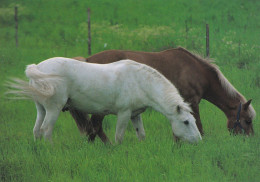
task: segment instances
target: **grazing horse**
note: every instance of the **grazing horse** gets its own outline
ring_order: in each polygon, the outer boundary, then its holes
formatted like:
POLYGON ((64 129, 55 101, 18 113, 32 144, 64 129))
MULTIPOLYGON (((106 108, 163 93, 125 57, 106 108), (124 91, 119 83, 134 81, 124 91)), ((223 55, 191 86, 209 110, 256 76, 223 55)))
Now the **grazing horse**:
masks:
POLYGON ((188 142, 195 143, 202 139, 195 122, 195 119, 191 113, 191 109, 187 103, 185 103, 175 86, 156 70, 146 65, 129 60, 122 60, 114 63, 106 64, 100 64, 86 63, 67 58, 52 58, 42 62, 37 65, 33 64, 27 66, 26 75, 29 79, 29 83, 18 79, 8 85, 15 90, 10 93, 24 95, 34 100, 37 108, 37 119, 33 130, 35 138, 43 136, 47 139, 51 140, 52 132, 56 121, 60 113, 64 107, 73 108, 89 114, 113 114, 117 115, 117 119, 115 139, 116 143, 121 143, 129 120, 131 119, 137 135, 141 141, 145 135, 142 120, 140 115, 147 107, 151 107, 165 115, 169 119, 174 136, 188 142))
MULTIPOLYGON (((199 130, 203 135, 203 128, 201 122, 199 111, 199 104, 202 98, 215 105, 224 112, 227 118, 227 125, 228 129, 236 134, 240 133, 244 133, 248 135, 254 133, 252 121, 255 116, 255 112, 251 104, 251 100, 247 101, 242 94, 239 93, 225 77, 221 72, 216 65, 211 62, 180 47, 180 48, 166 50, 161 52, 145 52, 133 51, 111 50, 98 53, 85 59, 86 62, 104 64, 118 61, 122 59, 131 59, 141 63, 145 64, 154 68, 164 75, 165 77, 175 85, 186 102, 190 103, 199 130)), ((89 140, 94 140, 97 133, 103 142, 109 141, 102 129, 102 121, 105 115, 92 115, 91 122, 87 114, 73 109, 68 108, 81 131, 85 131, 89 136, 89 140), (94 132, 87 132, 93 130, 94 127, 94 132)), ((81 56, 74 59, 85 60, 81 56)))

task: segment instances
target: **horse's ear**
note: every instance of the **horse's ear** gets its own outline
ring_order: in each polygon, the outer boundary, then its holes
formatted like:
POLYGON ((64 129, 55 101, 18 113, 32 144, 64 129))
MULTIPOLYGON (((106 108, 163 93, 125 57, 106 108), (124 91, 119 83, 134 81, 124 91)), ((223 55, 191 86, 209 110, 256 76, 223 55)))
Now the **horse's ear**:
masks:
POLYGON ((246 110, 247 110, 249 106, 251 103, 252 99, 248 100, 243 106, 245 111, 246 110))
POLYGON ((178 105, 176 108, 177 112, 180 113, 181 111, 181 107, 178 105))

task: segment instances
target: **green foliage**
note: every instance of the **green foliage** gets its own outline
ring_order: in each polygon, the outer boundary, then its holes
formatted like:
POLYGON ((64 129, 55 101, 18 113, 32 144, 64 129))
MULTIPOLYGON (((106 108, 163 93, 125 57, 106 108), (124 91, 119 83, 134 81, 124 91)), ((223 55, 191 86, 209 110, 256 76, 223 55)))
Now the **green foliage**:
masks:
MULTIPOLYGON (((126 49, 131 50, 154 51, 180 46, 199 53, 205 54, 205 24, 208 23, 210 28, 210 53, 228 80, 247 98, 253 98, 254 109, 259 112, 260 92, 260 66, 259 47, 260 37, 259 33, 260 19, 259 13, 260 1, 254 0, 246 1, 240 0, 198 1, 166 0, 162 1, 154 0, 112 0, 79 1, 63 0, 59 1, 45 0, 31 1, 1 0, 0 7, 0 113, 0 181, 258 181, 260 177, 259 119, 254 120, 255 136, 247 138, 243 136, 230 136, 226 128, 226 119, 223 113, 214 106, 203 100, 200 105, 201 117, 205 132, 202 142, 197 145, 192 145, 185 143, 178 145, 173 143, 170 125, 164 116, 152 110, 146 111, 143 116, 144 124, 146 131, 146 141, 139 142, 130 123, 122 145, 105 146, 98 138, 93 144, 87 143, 86 138, 80 135, 76 126, 69 113, 61 113, 54 130, 53 145, 43 141, 34 142, 32 130, 36 116, 35 105, 29 101, 11 101, 4 98, 4 90, 3 83, 8 77, 13 76, 24 78, 24 69, 27 64, 36 63, 48 58, 56 56, 72 57, 77 56, 87 56, 87 17, 86 8, 91 7, 92 48, 92 52, 96 53, 108 49, 126 49), (19 47, 15 47, 14 6, 18 7, 19 29, 18 27, 19 47)), ((110 139, 114 142, 116 116, 106 116, 104 123, 104 128, 110 139)))

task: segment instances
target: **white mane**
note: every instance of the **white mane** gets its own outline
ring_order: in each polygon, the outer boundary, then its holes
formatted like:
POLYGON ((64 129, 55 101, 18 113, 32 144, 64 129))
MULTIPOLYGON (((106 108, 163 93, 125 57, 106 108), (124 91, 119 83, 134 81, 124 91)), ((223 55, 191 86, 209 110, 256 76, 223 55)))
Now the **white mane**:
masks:
MULTIPOLYGON (((187 111, 192 112, 192 108, 191 110, 189 103, 185 103, 178 90, 169 80, 156 70, 155 69, 144 64, 137 63, 133 61, 130 60, 131 62, 128 63, 135 65, 133 64, 135 64, 140 67, 139 68, 138 71, 141 72, 145 80, 148 80, 152 78, 158 84, 158 88, 160 84, 161 85, 163 89, 164 102, 169 106, 171 106, 175 107, 179 104, 182 108, 183 109, 187 111)), ((128 61, 130 61, 129 60, 125 60, 128 61)))

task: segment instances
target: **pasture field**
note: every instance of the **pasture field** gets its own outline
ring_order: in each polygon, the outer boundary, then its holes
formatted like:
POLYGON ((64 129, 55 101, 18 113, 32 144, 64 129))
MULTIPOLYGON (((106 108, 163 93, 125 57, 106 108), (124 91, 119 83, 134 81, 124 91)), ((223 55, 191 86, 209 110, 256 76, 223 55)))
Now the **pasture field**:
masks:
MULTIPOLYGON (((201 119, 204 127, 205 135, 202 142, 196 145, 182 142, 178 144, 174 143, 170 125, 166 118, 158 112, 149 109, 142 115, 146 132, 146 141, 139 142, 130 122, 122 145, 105 146, 98 138, 94 143, 88 143, 85 137, 81 135, 69 113, 61 113, 54 130, 52 145, 42 140, 34 142, 32 131, 36 116, 36 110, 33 102, 23 100, 15 101, 6 99, 4 95, 5 89, 3 85, 8 77, 16 77, 25 78, 24 72, 26 64, 37 63, 48 58, 58 56, 66 57, 83 56, 87 57, 87 17, 86 8, 91 7, 92 45, 92 53, 110 49, 157 51, 180 46, 204 55, 205 51, 205 23, 210 25, 210 57, 214 59, 228 80, 248 99, 253 98, 252 102, 257 114, 260 110, 260 13, 260 1, 256 0, 220 0, 216 1, 200 0, 196 1, 190 0, 123 0, 98 0, 94 1, 86 0, 62 0, 58 1, 46 0, 25 0, 21 1, 11 0, 0 0, 0 156, 0 181, 140 181, 246 181, 253 182, 260 181, 260 121, 258 117, 253 121, 254 125, 255 135, 251 137, 237 136, 231 136, 226 128, 226 116, 213 105, 205 101, 200 103, 201 119), (14 8, 17 4, 19 15, 19 48, 15 47, 14 8)), ((111 115, 106 117, 103 123, 105 132, 114 144, 116 117, 111 115)))

